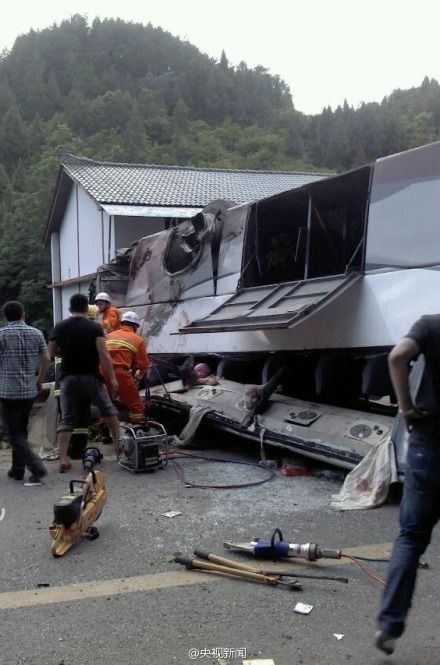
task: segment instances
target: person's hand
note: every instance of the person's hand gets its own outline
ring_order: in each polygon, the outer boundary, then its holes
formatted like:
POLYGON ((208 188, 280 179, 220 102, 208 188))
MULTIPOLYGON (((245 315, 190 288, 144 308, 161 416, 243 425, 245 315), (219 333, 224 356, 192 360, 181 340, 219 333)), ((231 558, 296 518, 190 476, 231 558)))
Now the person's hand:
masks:
POLYGON ((134 376, 136 380, 141 381, 141 380, 143 377, 143 373, 142 371, 138 369, 135 373, 134 376))
POLYGON ((119 386, 116 377, 113 377, 110 382, 111 389, 113 398, 117 398, 116 397, 118 393, 119 386))
POLYGON ((43 387, 41 382, 38 381, 36 382, 37 394, 40 394, 42 391, 43 387))
POLYGON ((209 385, 214 386, 219 384, 219 381, 217 377, 213 375, 206 378, 206 385, 209 385))
POLYGON ((404 410, 400 410, 400 412, 404 418, 408 432, 412 432, 414 420, 415 421, 421 420, 433 414, 429 411, 412 406, 408 409, 404 410))

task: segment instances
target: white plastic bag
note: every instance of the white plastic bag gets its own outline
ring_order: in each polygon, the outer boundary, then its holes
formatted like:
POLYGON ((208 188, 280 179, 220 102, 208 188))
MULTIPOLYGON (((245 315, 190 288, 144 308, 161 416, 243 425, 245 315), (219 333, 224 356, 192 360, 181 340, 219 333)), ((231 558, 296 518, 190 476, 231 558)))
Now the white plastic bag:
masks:
POLYGON ((397 472, 394 448, 390 437, 377 446, 371 449, 358 465, 346 476, 343 486, 338 494, 332 496, 331 506, 337 510, 349 510, 374 508, 384 503, 387 498, 390 484, 397 481, 397 472))

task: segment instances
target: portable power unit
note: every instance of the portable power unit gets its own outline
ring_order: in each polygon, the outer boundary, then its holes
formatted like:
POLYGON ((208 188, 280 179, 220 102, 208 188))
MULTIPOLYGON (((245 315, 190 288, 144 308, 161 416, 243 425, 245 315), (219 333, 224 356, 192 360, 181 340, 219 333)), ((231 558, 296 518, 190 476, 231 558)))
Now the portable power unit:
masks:
POLYGON ((144 423, 140 424, 130 424, 120 423, 120 433, 119 450, 117 459, 118 463, 121 467, 134 473, 140 473, 149 471, 153 471, 166 465, 168 457, 168 439, 166 431, 162 424, 152 420, 148 420, 144 423))

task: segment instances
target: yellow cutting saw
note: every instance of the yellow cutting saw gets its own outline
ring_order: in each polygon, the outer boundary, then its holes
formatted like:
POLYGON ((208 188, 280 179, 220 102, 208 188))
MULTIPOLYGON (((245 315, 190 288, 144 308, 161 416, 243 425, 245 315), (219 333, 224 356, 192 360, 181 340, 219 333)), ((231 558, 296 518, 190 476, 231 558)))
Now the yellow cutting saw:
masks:
POLYGON ((92 525, 99 517, 107 499, 106 476, 103 472, 92 469, 84 480, 71 480, 69 484, 69 493, 64 495, 54 504, 54 524, 48 528, 53 541, 51 547, 51 551, 54 557, 60 557, 66 554, 73 545, 83 538, 93 540, 99 536, 98 529, 92 525))

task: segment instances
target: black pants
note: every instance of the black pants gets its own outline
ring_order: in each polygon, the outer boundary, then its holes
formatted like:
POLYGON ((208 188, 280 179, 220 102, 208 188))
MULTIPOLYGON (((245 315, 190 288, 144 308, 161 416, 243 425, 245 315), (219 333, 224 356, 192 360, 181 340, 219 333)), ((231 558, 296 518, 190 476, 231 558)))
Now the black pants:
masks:
POLYGON ((44 475, 46 471, 45 467, 42 461, 31 449, 28 440, 28 426, 29 418, 34 399, 17 400, 9 399, 1 399, 2 417, 7 429, 12 449, 12 469, 17 475, 24 474, 26 466, 32 474, 38 476, 44 475))

